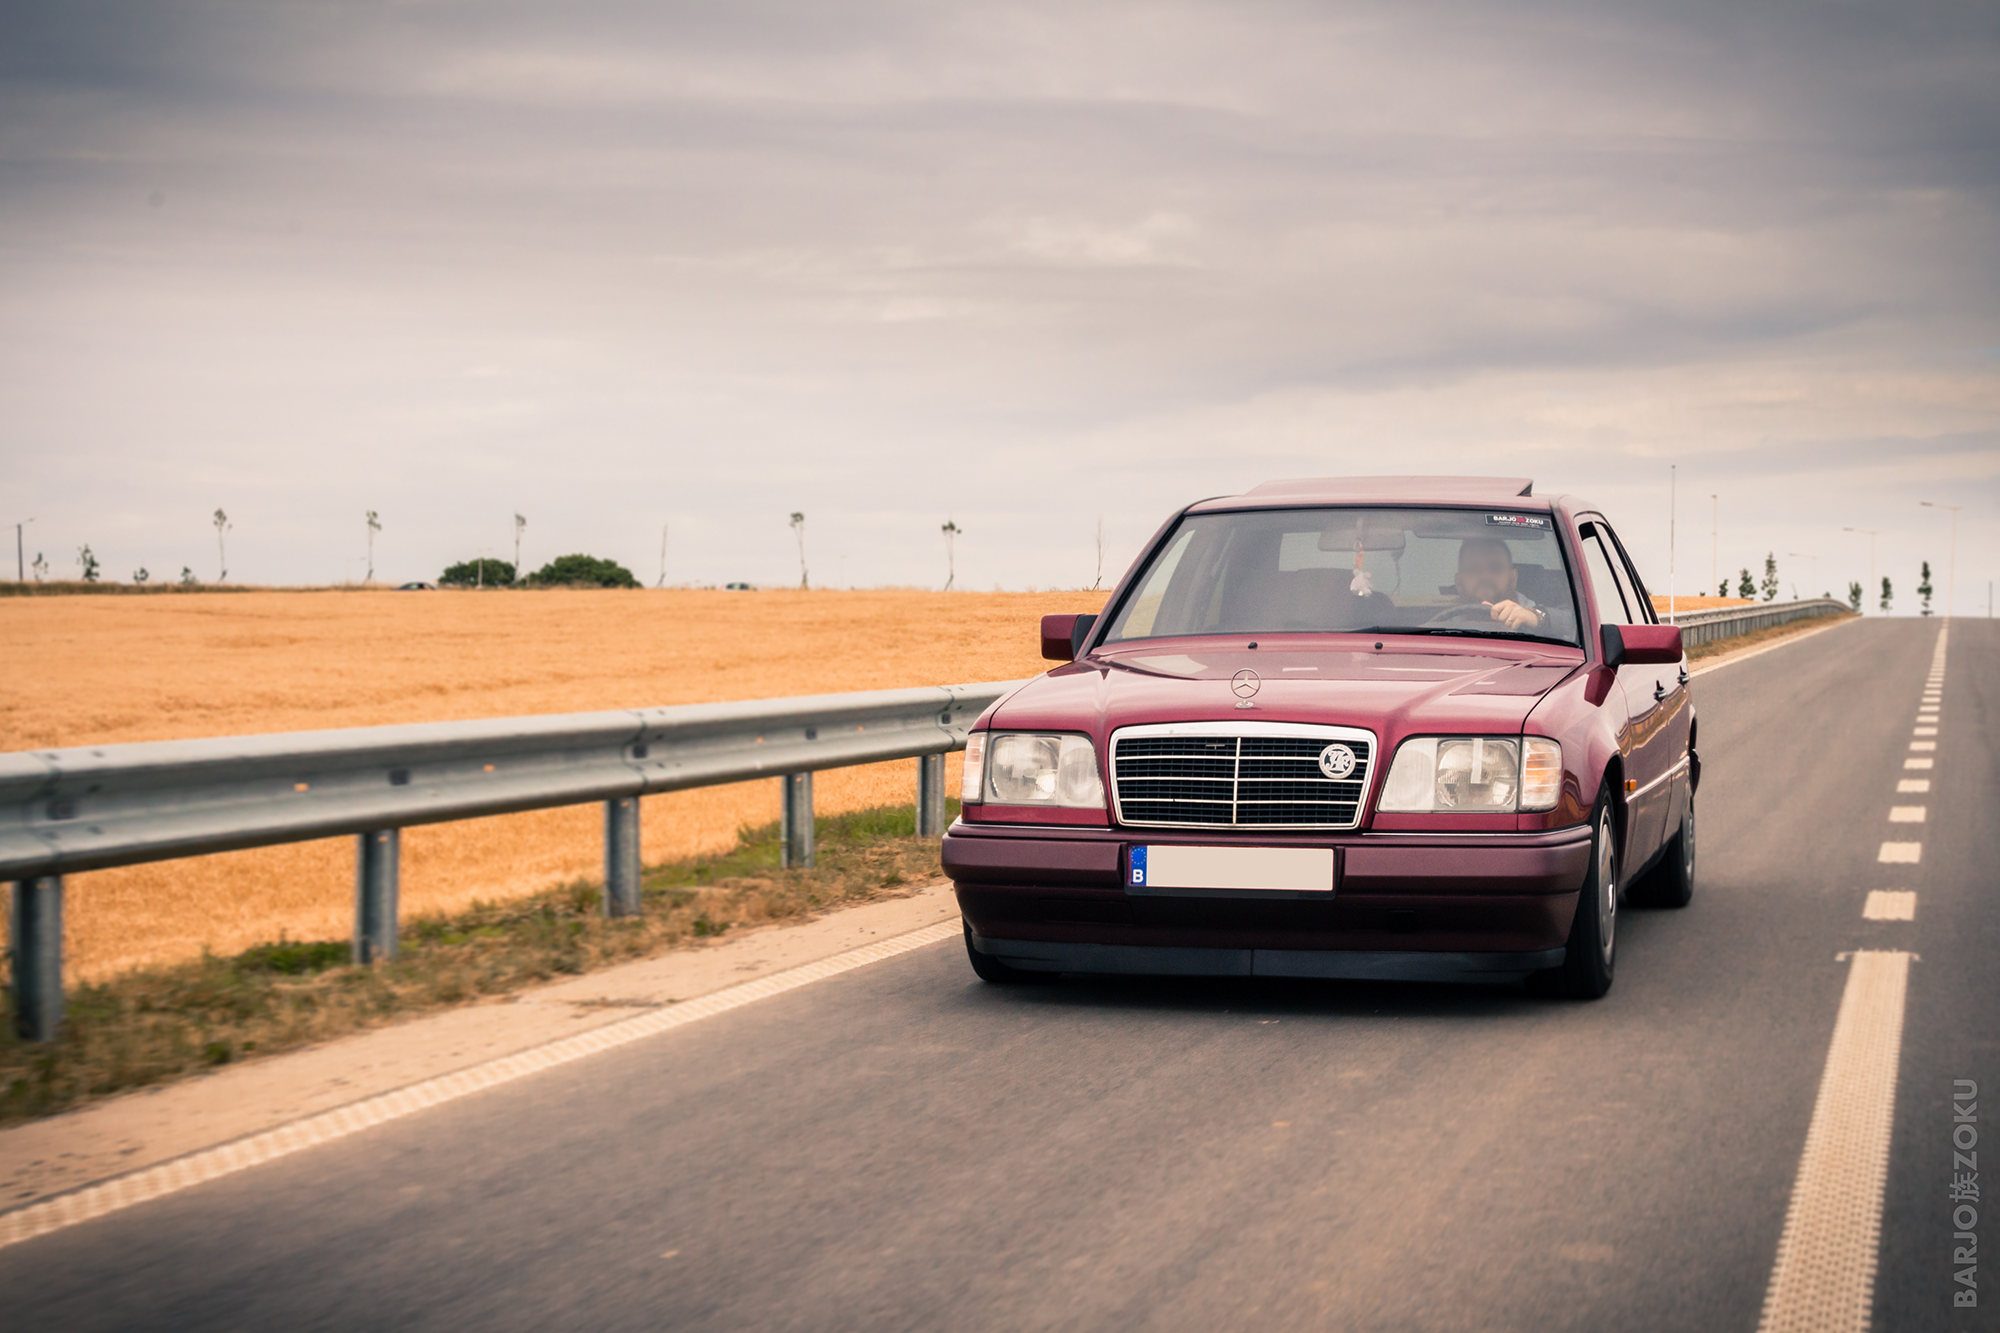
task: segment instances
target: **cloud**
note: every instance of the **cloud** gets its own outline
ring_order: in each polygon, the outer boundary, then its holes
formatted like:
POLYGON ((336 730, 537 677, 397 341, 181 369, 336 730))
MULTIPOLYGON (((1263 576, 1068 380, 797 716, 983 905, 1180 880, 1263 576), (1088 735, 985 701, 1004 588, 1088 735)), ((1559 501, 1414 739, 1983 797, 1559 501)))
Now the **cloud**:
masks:
POLYGON ((966 526, 959 569, 972 587, 1089 581, 1097 513, 1125 556, 1174 505, 1294 471, 1528 471, 1629 509, 1644 561, 1665 563, 1664 467, 1676 462, 1687 494, 1727 496, 1741 547, 1806 550, 1846 524, 1888 528, 1883 558, 1932 540, 1916 488, 1950 485, 1969 497, 1960 564, 2000 562, 1974 512, 1991 516, 1999 441, 1999 17, 1982 5, 1216 5, 618 4, 232 5, 166 0, 157 5, 21 4, 0 57, 0 448, 13 494, 62 550, 89 539, 111 566, 194 563, 217 502, 239 518, 237 570, 267 581, 337 579, 360 550, 364 508, 385 514, 378 567, 411 577, 511 537, 511 514, 531 511, 531 542, 652 562, 662 521, 676 524, 670 578, 782 581, 792 556, 784 515, 805 507, 856 583, 933 581, 944 514, 966 526))

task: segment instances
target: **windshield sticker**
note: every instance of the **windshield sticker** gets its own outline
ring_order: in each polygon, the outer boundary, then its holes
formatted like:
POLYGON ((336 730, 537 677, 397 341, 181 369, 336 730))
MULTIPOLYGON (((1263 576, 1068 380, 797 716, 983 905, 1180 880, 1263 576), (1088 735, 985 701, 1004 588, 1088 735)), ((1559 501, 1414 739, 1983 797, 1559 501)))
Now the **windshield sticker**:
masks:
POLYGON ((1540 517, 1515 514, 1489 514, 1486 519, 1489 525, 1520 528, 1545 529, 1549 528, 1549 519, 1540 517))

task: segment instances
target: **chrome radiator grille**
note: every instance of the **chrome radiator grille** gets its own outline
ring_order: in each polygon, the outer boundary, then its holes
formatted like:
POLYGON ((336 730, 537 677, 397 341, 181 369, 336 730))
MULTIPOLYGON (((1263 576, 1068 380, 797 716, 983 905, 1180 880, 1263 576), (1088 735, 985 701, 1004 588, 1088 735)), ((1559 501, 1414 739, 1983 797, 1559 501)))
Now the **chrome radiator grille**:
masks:
POLYGON ((1294 735, 1206 733, 1166 729, 1171 734, 1144 734, 1153 728, 1134 728, 1113 737, 1111 768, 1119 821, 1124 824, 1195 827, 1352 829, 1357 824, 1373 761, 1374 738, 1345 729, 1294 735), (1320 752, 1336 741, 1355 753, 1354 770, 1340 781, 1327 778, 1319 766, 1320 752))

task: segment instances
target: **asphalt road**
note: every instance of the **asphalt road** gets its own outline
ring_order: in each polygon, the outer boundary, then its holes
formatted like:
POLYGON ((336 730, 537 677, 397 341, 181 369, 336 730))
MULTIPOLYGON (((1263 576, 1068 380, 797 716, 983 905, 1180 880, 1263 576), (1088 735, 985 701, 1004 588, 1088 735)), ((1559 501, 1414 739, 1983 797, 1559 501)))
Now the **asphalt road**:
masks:
POLYGON ((2000 920, 1985 867, 2000 861, 2000 772, 1995 623, 1955 621, 1932 793, 1895 794, 1939 625, 1903 619, 1843 626, 1696 680, 1703 773, 1699 889, 1686 911, 1624 913, 1616 988, 1592 1005, 1499 990, 1348 983, 1078 980, 1015 990, 975 982, 956 942, 932 947, 0 1252, 0 1302, 11 1328, 1174 1329, 1755 1329, 1846 979, 1845 950, 1913 949, 1875 1307, 1878 1330, 2000 1328, 1993 1310, 1952 1312, 1949 1095, 1954 1077, 2000 1092, 2000 920), (1868 890, 1915 889, 1914 922, 1863 921, 1868 890), (1924 842, 1919 865, 1877 864, 1890 837, 1924 842), (1924 825, 1889 825, 1889 806, 1927 801, 1924 825))

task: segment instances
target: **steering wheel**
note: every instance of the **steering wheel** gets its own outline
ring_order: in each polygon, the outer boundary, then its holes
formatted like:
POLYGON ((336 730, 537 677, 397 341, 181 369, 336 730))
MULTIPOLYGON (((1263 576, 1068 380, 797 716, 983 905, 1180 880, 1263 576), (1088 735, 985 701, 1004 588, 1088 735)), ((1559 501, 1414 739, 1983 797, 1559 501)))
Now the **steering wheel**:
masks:
POLYGON ((1462 622, 1477 622, 1489 624, 1499 624, 1492 617, 1490 606, 1480 602, 1459 603, 1447 608, 1430 619, 1429 624, 1442 624, 1462 622))

